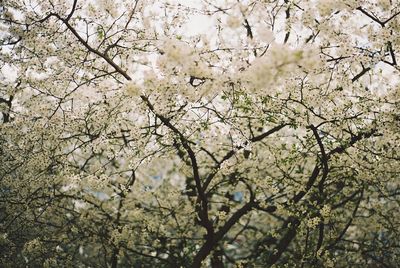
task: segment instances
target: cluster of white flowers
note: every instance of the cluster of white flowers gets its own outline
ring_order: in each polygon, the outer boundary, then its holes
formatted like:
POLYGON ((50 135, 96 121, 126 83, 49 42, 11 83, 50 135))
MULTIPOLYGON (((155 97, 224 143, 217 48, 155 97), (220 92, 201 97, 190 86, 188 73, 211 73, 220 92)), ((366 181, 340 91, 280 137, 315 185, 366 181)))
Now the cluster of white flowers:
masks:
POLYGON ((323 1, 319 1, 317 7, 320 15, 324 17, 329 15, 336 9, 342 8, 341 7, 337 5, 343 1, 333 0, 327 0, 323 1))
POLYGON ((330 216, 331 212, 331 207, 328 205, 324 205, 320 211, 320 215, 321 214, 323 218, 328 218, 330 216))
POLYGON ((231 16, 233 15, 229 16, 228 17, 226 21, 227 26, 230 28, 235 29, 241 27, 242 23, 242 21, 236 16, 231 16))
POLYGON ((114 242, 112 243, 118 244, 122 242, 126 242, 129 241, 132 233, 131 229, 129 225, 126 225, 120 229, 114 229, 111 233, 111 240, 114 242))
POLYGON ((143 93, 142 90, 138 84, 132 81, 128 81, 125 85, 125 90, 128 95, 134 97, 140 96, 143 93))
POLYGON ((194 48, 190 46, 186 43, 177 39, 168 38, 163 40, 162 41, 161 49, 165 55, 160 56, 157 63, 159 68, 162 72, 171 73, 170 70, 175 71, 179 71, 187 75, 194 77, 200 78, 211 77, 211 70, 207 66, 198 56, 194 48))
POLYGON ((39 252, 43 249, 43 245, 41 241, 39 239, 35 238, 35 239, 28 241, 24 246, 23 251, 28 254, 35 254, 39 252))
POLYGON ((224 211, 219 211, 217 215, 218 219, 222 221, 224 221, 227 217, 227 213, 224 211))
POLYGON ((56 258, 49 258, 45 260, 43 264, 43 267, 46 268, 59 267, 60 265, 58 263, 56 258))
POLYGON ((194 51, 189 45, 182 41, 176 39, 168 38, 164 40, 163 40, 162 44, 162 48, 161 48, 165 55, 167 61, 171 61, 170 63, 185 65, 189 64, 192 59, 194 55, 194 51))
POLYGON ((307 226, 311 229, 313 229, 318 226, 321 221, 322 220, 318 217, 314 217, 307 220, 307 226))
POLYGON ((278 187, 274 186, 273 185, 270 189, 270 190, 272 194, 276 194, 279 193, 280 189, 278 187))
POLYGON ((267 26, 259 26, 257 29, 257 34, 260 40, 267 43, 267 44, 271 44, 275 39, 274 34, 267 26))
POLYGON ((305 47, 301 49, 292 49, 288 46, 274 44, 263 57, 255 59, 251 67, 244 73, 243 80, 248 82, 251 87, 254 91, 253 93, 263 94, 264 93, 270 94, 274 93, 274 90, 288 78, 304 70, 310 71, 318 69, 320 60, 317 51, 310 47, 305 47))
POLYGON ((226 174, 230 172, 235 165, 236 164, 236 160, 232 158, 230 159, 229 159, 221 163, 220 168, 221 172, 224 174, 226 174))
POLYGON ((116 17, 117 15, 117 5, 115 5, 115 2, 111 0, 98 0, 96 1, 103 11, 104 10, 108 12, 112 17, 116 17))
POLYGON ((355 8, 359 5, 358 1, 354 0, 325 0, 323 1, 318 1, 317 5, 317 9, 321 17, 322 16, 323 17, 331 15, 332 13, 336 11, 351 10, 355 8))

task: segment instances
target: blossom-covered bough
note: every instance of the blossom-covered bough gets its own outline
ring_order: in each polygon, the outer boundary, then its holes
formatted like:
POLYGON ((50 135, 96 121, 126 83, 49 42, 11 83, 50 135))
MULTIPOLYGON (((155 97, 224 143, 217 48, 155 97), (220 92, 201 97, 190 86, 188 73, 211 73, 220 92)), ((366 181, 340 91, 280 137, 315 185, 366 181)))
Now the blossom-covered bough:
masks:
POLYGON ((5 0, 1 4, 0 159, 0 267, 360 267, 395 267, 400 261, 399 177, 400 173, 400 94, 398 57, 400 48, 400 2, 387 0, 377 1, 250 1, 222 0, 218 1, 78 0, 5 0), (204 25, 194 25, 195 20, 203 20, 204 25))

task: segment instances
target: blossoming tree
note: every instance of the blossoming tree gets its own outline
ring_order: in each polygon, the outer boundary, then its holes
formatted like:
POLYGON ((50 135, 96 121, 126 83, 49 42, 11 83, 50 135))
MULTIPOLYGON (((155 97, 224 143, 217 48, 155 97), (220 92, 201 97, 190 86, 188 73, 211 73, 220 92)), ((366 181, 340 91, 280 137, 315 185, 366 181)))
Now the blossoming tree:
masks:
POLYGON ((353 267, 393 267, 400 262, 399 174, 400 170, 400 93, 398 57, 400 49, 400 3, 395 0, 346 1, 342 0, 317 1, 287 0, 264 1, 208 0, 199 1, 99 0, 6 0, 1 2, 0 175, 0 267, 353 267), (208 26, 200 33, 192 21, 196 19, 208 26))

